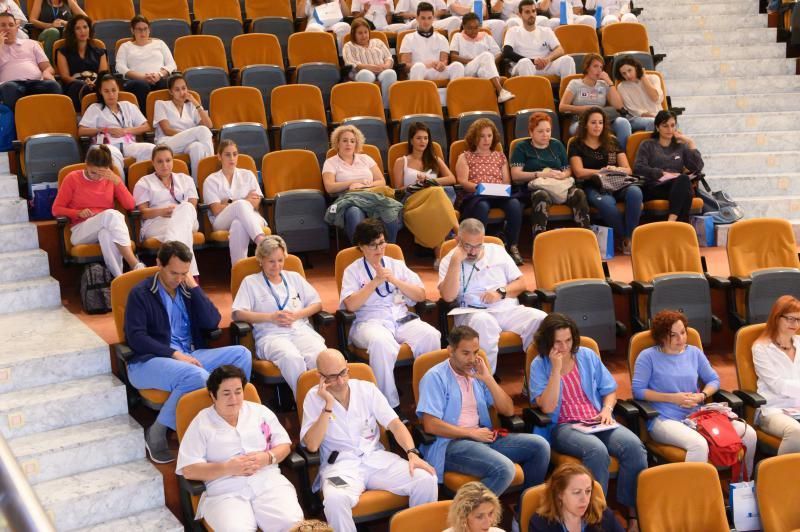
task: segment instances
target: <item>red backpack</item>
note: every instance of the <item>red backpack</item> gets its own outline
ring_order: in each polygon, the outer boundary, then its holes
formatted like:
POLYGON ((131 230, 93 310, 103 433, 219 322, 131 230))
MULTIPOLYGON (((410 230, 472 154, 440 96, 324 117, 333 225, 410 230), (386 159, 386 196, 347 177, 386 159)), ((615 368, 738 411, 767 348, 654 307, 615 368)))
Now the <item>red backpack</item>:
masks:
POLYGON ((730 419, 725 413, 714 410, 699 410, 688 416, 697 424, 696 431, 707 440, 709 449, 709 461, 716 466, 723 467, 731 467, 731 476, 732 482, 737 482, 741 479, 745 481, 749 480, 745 459, 746 448, 732 424, 730 419))

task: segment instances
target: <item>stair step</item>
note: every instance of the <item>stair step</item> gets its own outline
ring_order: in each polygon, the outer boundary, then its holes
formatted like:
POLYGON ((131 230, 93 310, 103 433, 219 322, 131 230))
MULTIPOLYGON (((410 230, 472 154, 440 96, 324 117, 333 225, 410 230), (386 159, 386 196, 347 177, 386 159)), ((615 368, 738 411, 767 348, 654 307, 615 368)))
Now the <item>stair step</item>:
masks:
POLYGON ((7 392, 110 373, 111 369, 109 347, 105 342, 75 316, 62 307, 51 310, 39 310, 0 316, 0 331, 4 331, 5 342, 0 343, 0 394, 7 392))
POLYGON ((30 250, 20 251, 5 253, 0 253, 0 283, 6 283, 39 277, 43 277, 49 275, 49 270, 48 257, 47 253, 40 249, 32 249, 30 250))
POLYGON ((779 131, 795 129, 800 122, 800 110, 790 112, 775 112, 743 113, 735 115, 725 114, 686 114, 679 117, 680 128, 689 135, 704 133, 718 133, 722 131, 735 132, 754 132, 779 131))
POLYGON ((733 198, 746 198, 757 199, 761 197, 769 197, 785 195, 789 196, 800 195, 800 173, 776 173, 768 175, 738 174, 706 175, 706 179, 713 190, 722 190, 729 193, 733 198))
POLYGON ((60 284, 53 278, 49 276, 0 284, 0 315, 37 309, 55 308, 61 306, 60 284))
POLYGON ((22 223, 0 225, 0 253, 34 249, 39 248, 38 236, 36 226, 28 222, 22 223))
POLYGON ((8 440, 42 432, 102 419, 127 413, 127 403, 125 386, 112 374, 106 374, 60 383, 11 392, 0 396, 0 433, 8 440))
POLYGON ((707 154, 703 154, 704 166, 704 172, 709 175, 723 175, 731 173, 751 173, 755 175, 763 174, 796 172, 800 165, 800 151, 785 151, 783 152, 750 152, 707 154))
POLYGON ((154 531, 165 532, 181 532, 185 529, 178 519, 166 508, 162 507, 154 510, 150 510, 128 516, 123 518, 101 523, 86 528, 78 529, 82 532, 118 532, 122 530, 126 532, 150 532, 154 531))
POLYGON ((800 150, 800 136, 796 130, 790 131, 754 132, 709 134, 693 135, 692 137, 701 153, 737 153, 751 151, 769 151, 800 150))
POLYGON ((786 48, 784 43, 767 42, 748 45, 698 45, 690 47, 678 47, 668 49, 665 63, 701 60, 720 60, 765 59, 786 59, 786 48))
POLYGON ((727 94, 757 94, 767 92, 774 93, 783 93, 800 92, 800 76, 792 75, 782 75, 778 76, 762 76, 754 78, 743 77, 715 79, 668 79, 668 94, 674 98, 680 96, 715 96, 727 94))
POLYGON ((17 224, 27 222, 28 218, 27 201, 18 197, 13 198, 0 198, 0 224, 17 224))
POLYGON ((665 51, 677 46, 687 46, 709 44, 728 44, 739 45, 743 43, 752 43, 775 42, 777 37, 777 29, 765 27, 743 28, 736 31, 719 32, 710 30, 696 31, 677 31, 683 29, 680 25, 676 24, 672 31, 664 32, 651 31, 648 26, 648 37, 651 45, 655 47, 656 51, 665 51))
POLYGON ((145 451, 142 426, 126 414, 96 421, 35 434, 12 440, 10 447, 31 484, 36 484, 101 468, 143 459, 145 455, 145 451))
POLYGON ((684 79, 688 78, 696 80, 732 77, 756 77, 764 75, 794 75, 796 68, 796 59, 772 59, 768 60, 752 59, 730 61, 718 60, 694 61, 677 61, 673 62, 665 61, 657 65, 657 70, 661 72, 667 81, 668 88, 671 79, 684 79))
POLYGON ((786 111, 797 110, 800 99, 800 93, 789 93, 765 94, 729 95, 707 96, 689 96, 673 97, 672 101, 675 106, 685 108, 686 114, 697 113, 732 114, 768 111, 786 111))
POLYGON ((684 31, 693 30, 700 30, 737 31, 744 28, 754 28, 767 27, 767 16, 763 14, 755 14, 743 16, 738 14, 699 16, 682 16, 677 11, 670 19, 653 19, 647 18, 646 11, 643 11, 640 21, 647 26, 649 34, 673 32, 676 28, 676 24, 680 24, 680 29, 684 31))
POLYGON ((162 475, 149 461, 140 460, 45 482, 37 485, 34 489, 43 505, 60 530, 65 531, 84 528, 118 518, 137 514, 147 510, 163 507, 164 496, 162 475))
POLYGON ((19 197, 19 190, 16 176, 8 174, 0 175, 0 198, 15 198, 19 197))
MULTIPOLYGON (((758 4, 754 2, 724 3, 700 3, 695 0, 687 5, 682 5, 678 7, 675 2, 666 3, 662 2, 645 5, 641 5, 644 8, 639 20, 675 19, 679 13, 688 13, 692 15, 712 16, 721 15, 729 15, 736 14, 741 15, 758 13, 758 4)), ((640 8, 641 1, 637 1, 636 6, 640 8)))
POLYGON ((768 217, 773 218, 796 219, 800 218, 800 195, 794 196, 782 196, 768 196, 753 198, 736 198, 737 202, 742 209, 746 218, 753 218, 768 217))

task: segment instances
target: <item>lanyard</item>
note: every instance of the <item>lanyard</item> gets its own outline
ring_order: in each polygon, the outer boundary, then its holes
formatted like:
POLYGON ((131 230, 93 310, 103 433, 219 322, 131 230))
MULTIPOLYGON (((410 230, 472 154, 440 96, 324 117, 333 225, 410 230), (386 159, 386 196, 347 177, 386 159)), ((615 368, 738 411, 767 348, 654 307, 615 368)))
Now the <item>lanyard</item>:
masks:
MULTIPOLYGON (((390 295, 393 291, 390 287, 388 281, 385 281, 386 294, 382 294, 379 287, 376 287, 375 291, 381 298, 386 297, 390 295)), ((364 267, 369 277, 370 281, 373 280, 373 276, 370 271, 369 266, 365 258, 361 260, 363 260, 364 267)), ((383 267, 385 266, 383 258, 381 258, 381 266, 383 267)))
POLYGON ((274 290, 273 291, 272 285, 266 275, 262 271, 262 275, 275 301, 279 311, 284 310, 289 300, 289 290, 287 282, 282 272, 280 274, 284 287, 286 291, 286 295, 283 303, 280 302, 278 297, 274 290))
POLYGON ((160 177, 156 176, 162 184, 168 191, 173 199, 178 205, 182 202, 177 199, 175 192, 175 184, 174 175, 170 173, 170 185, 168 188, 160 177))
POLYGON ((122 119, 119 118, 116 113, 114 113, 109 107, 108 109, 121 128, 125 128, 124 121, 125 123, 125 118, 123 110, 121 105, 117 104, 119 105, 119 112, 122 119))
POLYGON ((472 269, 468 277, 465 282, 465 276, 464 265, 462 261, 461 266, 461 275, 462 297, 462 305, 465 304, 466 292, 473 275, 477 268, 476 263, 472 263, 472 269))

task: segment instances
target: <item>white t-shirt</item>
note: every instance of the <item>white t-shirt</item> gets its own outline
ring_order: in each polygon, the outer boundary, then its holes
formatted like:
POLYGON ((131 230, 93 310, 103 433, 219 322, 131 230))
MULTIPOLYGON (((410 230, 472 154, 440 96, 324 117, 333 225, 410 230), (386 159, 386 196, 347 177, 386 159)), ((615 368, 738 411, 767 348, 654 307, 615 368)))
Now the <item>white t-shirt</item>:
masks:
MULTIPOLYGON (((518 278, 522 277, 522 273, 502 246, 496 244, 486 243, 483 248, 483 256, 473 264, 466 261, 462 261, 457 301, 461 304, 481 308, 487 308, 486 304, 480 299, 484 292, 506 286, 518 278)), ((489 305, 488 310, 496 313, 519 305, 517 298, 507 297, 489 305)), ((441 260, 439 268, 439 284, 445 279, 450 263, 455 248, 441 260)))
MULTIPOLYGON (((177 205, 192 199, 198 199, 198 195, 194 181, 191 177, 185 174, 172 172, 172 190, 168 189, 154 173, 142 177, 136 184, 133 191, 135 203, 138 206, 147 202, 150 208, 159 208, 171 205, 177 205)), ((146 233, 149 225, 159 218, 150 218, 142 222, 142 234, 146 233)))
MULTIPOLYGON (((369 10, 364 14, 364 18, 372 22, 377 30, 385 29, 388 25, 387 20, 387 15, 394 12, 393 0, 370 0, 369 10)), ((364 10, 363 5, 363 0, 352 0, 351 11, 356 12, 360 12, 364 10)))
MULTIPOLYGON (((279 311, 279 302, 283 310, 298 311, 321 301, 319 294, 308 282, 303 276, 296 272, 283 270, 282 274, 286 284, 280 283, 267 285, 267 280, 261 272, 247 276, 242 282, 232 305, 232 312, 240 310, 264 313, 269 313, 279 311)), ((290 327, 285 327, 269 322, 254 323, 253 328, 255 339, 257 343, 265 336, 272 335, 290 334, 294 330, 303 327, 311 327, 307 318, 294 321, 290 327)))
MULTIPOLYGON (((395 7, 395 12, 409 13, 415 13, 420 2, 428 0, 400 0, 395 7)), ((444 0, 427 1, 433 5, 435 13, 447 9, 447 5, 444 0)))
POLYGON ((522 0, 504 0, 501 12, 501 19, 506 20, 515 16, 519 18, 519 4, 522 0))
MULTIPOLYGON (((560 10, 561 0, 552 0, 549 9, 549 13, 552 18, 560 18, 560 10)), ((583 8, 582 0, 567 0, 567 4, 572 8, 576 7, 583 8)), ((569 13, 572 13, 571 9, 569 13)))
POLYGON ((164 133, 159 124, 163 120, 167 120, 171 128, 181 132, 201 124, 200 116, 194 105, 190 102, 185 102, 182 110, 180 113, 171 100, 157 100, 155 104, 153 118, 153 126, 156 128, 155 139, 157 143, 169 136, 164 133))
MULTIPOLYGON (((89 106, 79 122, 79 126, 98 129, 107 128, 128 128, 137 127, 147 122, 146 118, 142 113, 137 105, 126 101, 118 101, 119 112, 114 114, 108 106, 103 106, 99 103, 95 103, 89 106)), ((134 137, 110 137, 108 141, 112 144, 124 144, 136 141, 134 137)), ((95 139, 95 144, 102 144, 104 139, 101 131, 95 139)))
POLYGON ((504 42, 504 46, 511 46, 515 53, 531 59, 545 57, 561 45, 552 28, 537 26, 533 31, 529 31, 521 26, 516 26, 509 29, 506 33, 504 42))
POLYGON ((406 35, 403 39, 400 50, 400 54, 411 53, 411 63, 427 63, 433 61, 439 61, 441 53, 449 54, 449 45, 447 39, 442 35, 435 31, 430 38, 425 38, 417 32, 406 35))
POLYGON ((323 166, 322 173, 334 173, 336 182, 342 182, 368 179, 372 180, 373 176, 371 169, 376 166, 376 162, 368 155, 361 153, 355 155, 353 164, 349 164, 336 154, 326 160, 323 166))
MULTIPOLYGON (((203 186, 203 200, 205 204, 221 203, 226 204, 229 200, 233 201, 246 198, 251 191, 256 191, 259 196, 264 197, 256 177, 250 170, 237 168, 234 173, 233 178, 230 184, 221 170, 213 173, 206 177, 203 186)), ((216 217, 212 215, 209 209, 208 215, 212 225, 216 217)))
POLYGON ((159 39, 152 38, 151 41, 143 46, 139 46, 130 41, 126 42, 120 46, 116 56, 116 70, 124 76, 129 70, 142 73, 158 72, 162 67, 170 72, 177 70, 177 66, 171 53, 167 45, 159 39))
POLYGON ((473 59, 482 53, 487 51, 495 55, 499 54, 501 51, 495 40, 491 35, 484 32, 479 33, 480 38, 477 42, 470 41, 463 37, 463 31, 455 34, 450 45, 450 50, 456 53, 463 58, 473 59))
MULTIPOLYGON (((397 287, 389 283, 382 283, 377 289, 373 291, 364 303, 356 312, 356 323, 368 320, 379 320, 389 322, 389 327, 409 314, 407 306, 415 304, 413 300, 406 298, 397 287)), ((348 266, 343 273, 340 300, 340 307, 345 309, 344 300, 352 294, 365 286, 375 277, 375 270, 363 258, 359 258, 348 266)), ((403 261, 384 256, 383 261, 384 267, 389 268, 397 279, 419 286, 424 286, 419 276, 407 267, 403 261)))

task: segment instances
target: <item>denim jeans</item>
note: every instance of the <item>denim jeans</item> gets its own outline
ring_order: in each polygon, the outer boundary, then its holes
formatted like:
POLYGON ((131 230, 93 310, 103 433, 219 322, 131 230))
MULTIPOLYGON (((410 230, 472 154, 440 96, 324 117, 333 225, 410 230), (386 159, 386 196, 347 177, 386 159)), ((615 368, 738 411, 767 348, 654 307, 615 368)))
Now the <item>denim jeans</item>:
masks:
MULTIPOLYGON (((353 235, 358 224, 366 218, 365 212, 358 207, 352 206, 347 209, 345 216, 345 233, 352 244, 353 241, 353 235)), ((386 240, 391 243, 395 243, 397 239, 397 235, 402 227, 402 210, 397 220, 385 224, 386 228, 386 240)))
POLYGON ((619 471, 617 479, 617 502, 630 507, 635 507, 638 474, 647 467, 647 454, 644 446, 640 439, 624 426, 611 430, 590 434, 585 434, 573 429, 569 423, 561 423, 554 428, 551 435, 551 445, 557 452, 580 458, 583 463, 591 472, 606 493, 608 488, 610 456, 616 457, 619 463, 619 471))
POLYGON ((57 81, 51 80, 15 80, 5 82, 0 85, 0 97, 5 105, 13 110, 18 99, 28 95, 43 94, 62 94, 61 86, 57 81))
POLYGON ((603 221, 613 229, 615 241, 620 241, 624 238, 630 238, 634 230, 638 225, 642 209, 643 199, 642 190, 637 186, 629 186, 612 194, 604 192, 593 186, 589 186, 584 189, 589 204, 597 209, 603 221), (624 221, 623 216, 617 209, 617 201, 624 201, 625 206, 624 221))
MULTIPOLYGON (((643 131, 654 131, 654 117, 634 117, 630 116, 628 120, 631 126, 632 132, 643 131)), ((633 161, 629 161, 629 163, 633 164, 633 161)))
POLYGON ((524 474, 524 488, 540 484, 544 481, 550 458, 550 448, 546 440, 539 435, 514 433, 499 437, 492 443, 483 443, 468 439, 454 440, 449 443, 446 452, 444 469, 478 477, 485 486, 499 496, 510 486, 515 474, 515 463, 521 464, 524 474))
POLYGON ((474 218, 482 222, 485 227, 488 223, 490 208, 500 208, 504 211, 505 217, 505 233, 508 245, 517 245, 522 222, 523 208, 519 201, 515 198, 491 197, 482 197, 477 201, 472 203, 471 207, 462 209, 462 219, 469 218, 474 218))

